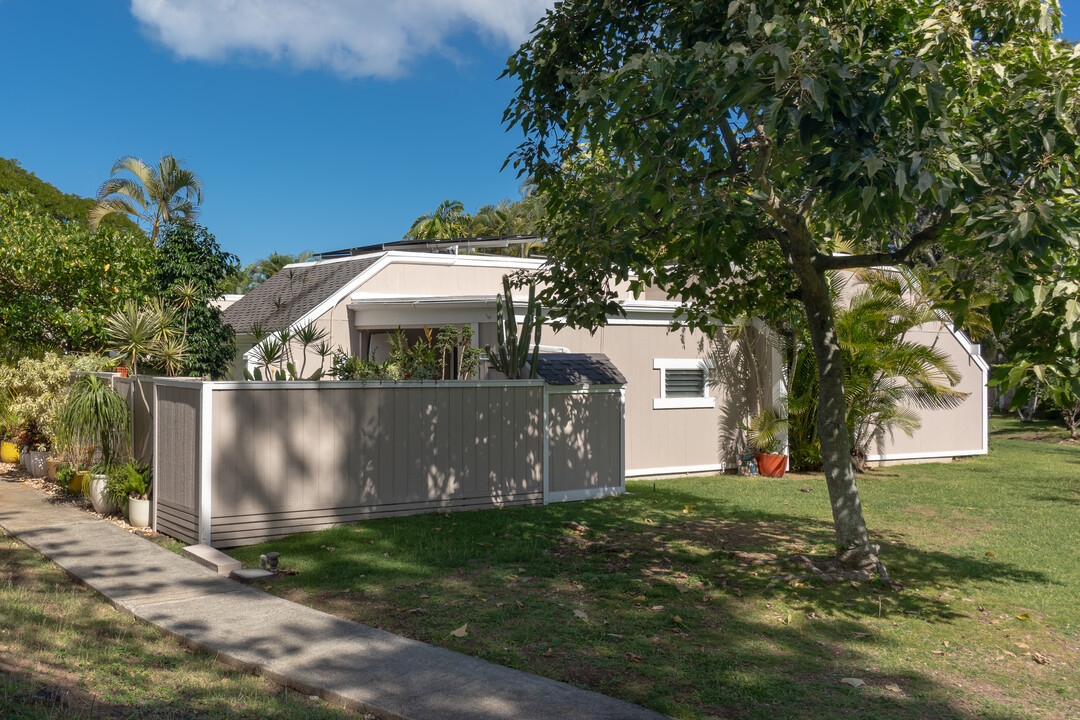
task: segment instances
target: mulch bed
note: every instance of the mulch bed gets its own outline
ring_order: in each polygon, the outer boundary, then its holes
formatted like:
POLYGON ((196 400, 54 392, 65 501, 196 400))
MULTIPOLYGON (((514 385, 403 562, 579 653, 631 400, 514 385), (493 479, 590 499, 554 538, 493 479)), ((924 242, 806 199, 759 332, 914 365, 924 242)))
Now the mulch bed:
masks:
POLYGON ((119 515, 103 515, 95 512, 88 498, 80 494, 73 493, 55 482, 44 477, 40 478, 33 477, 19 464, 0 463, 0 481, 16 481, 39 490, 47 496, 49 504, 70 506, 80 509, 97 518, 104 520, 132 533, 153 540, 166 539, 164 536, 146 528, 137 528, 130 525, 119 515))

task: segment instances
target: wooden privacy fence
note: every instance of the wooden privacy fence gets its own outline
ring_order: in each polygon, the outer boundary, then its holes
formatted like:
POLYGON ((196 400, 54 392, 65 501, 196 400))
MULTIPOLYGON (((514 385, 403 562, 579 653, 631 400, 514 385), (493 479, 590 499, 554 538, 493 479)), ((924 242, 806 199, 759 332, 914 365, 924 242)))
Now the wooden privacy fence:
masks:
POLYGON ((624 492, 624 399, 622 386, 551 386, 541 380, 419 383, 287 382, 217 382, 155 378, 152 389, 155 529, 184 541, 230 547, 378 516, 411 514, 439 509, 469 509, 575 500, 624 492))

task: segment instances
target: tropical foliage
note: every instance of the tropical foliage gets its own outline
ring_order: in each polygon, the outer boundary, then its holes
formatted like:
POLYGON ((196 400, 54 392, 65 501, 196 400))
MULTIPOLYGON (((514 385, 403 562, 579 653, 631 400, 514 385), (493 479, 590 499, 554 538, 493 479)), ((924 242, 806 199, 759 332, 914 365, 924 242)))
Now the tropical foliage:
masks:
MULTIPOLYGON (((510 161, 548 198, 545 254, 558 260, 545 266, 543 300, 576 325, 595 326, 618 310, 616 284, 653 285, 687 301, 680 319, 706 330, 740 310, 768 318, 792 295, 803 304, 819 374, 820 438, 838 542, 852 561, 874 562, 850 459, 843 367, 828 288, 828 271, 909 263, 938 247, 956 271, 988 253, 996 255, 1016 285, 1052 272, 1049 249, 1077 246, 1079 214, 1076 122, 1080 120, 1080 50, 1055 38, 1061 29, 1058 2, 1026 0, 960 4, 912 3, 905 0, 772 0, 719 2, 614 0, 602 3, 560 3, 544 17, 528 42, 509 59, 506 74, 520 85, 504 117, 525 136, 510 161), (837 253, 840 242, 855 246, 856 253, 837 253)), ((958 324, 962 324, 969 286, 941 267, 958 324)))
MULTIPOLYGON (((57 417, 62 400, 71 382, 71 375, 75 368, 73 358, 69 356, 60 356, 54 353, 46 353, 40 359, 25 357, 12 365, 0 364, 0 396, 8 399, 6 404, 8 412, 12 413, 16 425, 20 427, 33 426, 46 436, 51 445, 60 431, 57 417)), ((98 358, 99 365, 104 359, 98 358)))
POLYGON ((72 385, 60 414, 59 419, 74 443, 82 447, 93 448, 100 452, 102 461, 106 465, 112 465, 118 457, 126 437, 130 421, 130 412, 127 404, 122 396, 94 375, 84 374, 72 385))
POLYGON ((158 296, 181 306, 181 316, 186 350, 179 375, 226 377, 236 352, 234 330, 224 322, 223 312, 209 303, 219 296, 219 288, 223 279, 238 268, 237 257, 221 250, 214 236, 201 225, 187 222, 166 224, 163 228, 154 266, 154 279, 158 296))
MULTIPOLYGON (((81 197, 77 195, 64 193, 51 184, 40 179, 33 173, 23 168, 17 159, 0 158, 0 195, 12 195, 24 192, 31 198, 32 202, 55 219, 68 223, 74 223, 86 227, 88 214, 95 204, 94 199, 81 197)), ((104 219, 102 225, 108 231, 121 231, 141 235, 142 231, 128 217, 121 215, 113 215, 104 219)))
POLYGON ((265 282, 287 265, 304 262, 313 256, 312 252, 305 251, 296 255, 292 255, 275 251, 268 256, 249 264, 238 270, 229 273, 221 282, 220 289, 222 293, 235 294, 246 294, 259 285, 265 282))
POLYGON ((370 358, 366 359, 348 355, 339 349, 334 354, 330 374, 340 380, 467 380, 475 376, 479 370, 480 350, 471 345, 472 328, 446 325, 436 333, 426 327, 415 341, 410 343, 408 333, 400 328, 388 336, 389 352, 387 360, 381 364, 370 358))
POLYGON ((193 222, 203 199, 203 187, 198 175, 185 168, 172 154, 163 154, 157 166, 150 166, 140 159, 132 156, 125 156, 118 159, 111 170, 109 179, 102 184, 97 193, 97 202, 87 215, 90 229, 96 229, 106 216, 117 213, 128 215, 147 224, 152 245, 157 245, 160 229, 167 223, 193 222), (135 177, 116 177, 121 172, 127 172, 135 177))
POLYGON ((0 357, 10 360, 26 355, 39 356, 47 350, 66 353, 99 349, 103 341, 105 318, 126 300, 143 297, 149 289, 154 250, 142 234, 103 230, 91 232, 78 223, 60 221, 34 203, 28 195, 22 193, 9 196, 0 195, 0 357))
MULTIPOLYGON (((526 185, 521 200, 515 202, 505 199, 498 203, 481 206, 474 215, 465 213, 463 203, 455 200, 444 201, 434 212, 418 217, 403 239, 447 239, 541 234, 545 213, 545 203, 542 197, 536 195, 533 186, 526 185)), ((517 245, 506 248, 486 248, 477 250, 477 252, 527 256, 542 248, 542 241, 517 245)))
MULTIPOLYGON (((861 276, 872 283, 856 288, 845 301, 845 282, 835 275, 832 284, 837 335, 842 352, 847 396, 847 430, 856 469, 863 468, 876 446, 890 433, 902 432, 910 436, 921 426, 920 410, 951 408, 959 404, 968 394, 953 389, 961 375, 945 351, 911 337, 912 332, 925 326, 945 332, 941 318, 933 308, 920 304, 916 294, 899 290, 911 286, 880 279, 880 272, 861 276)), ((792 423, 797 430, 792 440, 798 447, 792 452, 800 467, 820 467, 822 461, 815 420, 818 390, 816 364, 803 316, 793 313, 794 324, 782 341, 782 352, 788 357, 792 423)))
POLYGON ((540 338, 544 322, 540 304, 536 299, 535 284, 529 284, 529 293, 522 324, 519 329, 517 321, 510 280, 508 276, 503 276, 503 293, 496 298, 496 321, 497 343, 495 347, 487 346, 486 350, 492 369, 502 373, 508 379, 522 379, 526 367, 528 367, 528 378, 537 378, 540 338))
POLYGON ((1056 264, 1058 273, 1056 277, 1043 280, 1018 292, 1030 292, 1032 304, 1013 334, 1007 351, 1010 361, 996 368, 992 384, 1015 390, 1010 407, 1015 410, 1041 395, 1056 407, 1074 439, 1080 432, 1080 328, 1076 324, 1080 317, 1080 253, 1062 253, 1056 264))

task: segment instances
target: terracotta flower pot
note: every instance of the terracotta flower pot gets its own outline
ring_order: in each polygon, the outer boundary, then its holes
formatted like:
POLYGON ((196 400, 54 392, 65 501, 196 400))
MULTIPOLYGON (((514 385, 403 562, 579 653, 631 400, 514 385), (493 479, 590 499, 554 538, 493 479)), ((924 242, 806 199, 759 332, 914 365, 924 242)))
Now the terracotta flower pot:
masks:
POLYGON ((56 458, 48 458, 46 461, 46 476, 49 480, 56 481, 57 479, 57 472, 60 466, 64 462, 60 459, 56 458))
POLYGON ((784 455, 777 455, 769 453, 758 453, 757 460, 759 471, 762 476, 769 477, 778 478, 783 476, 785 472, 788 458, 784 455))

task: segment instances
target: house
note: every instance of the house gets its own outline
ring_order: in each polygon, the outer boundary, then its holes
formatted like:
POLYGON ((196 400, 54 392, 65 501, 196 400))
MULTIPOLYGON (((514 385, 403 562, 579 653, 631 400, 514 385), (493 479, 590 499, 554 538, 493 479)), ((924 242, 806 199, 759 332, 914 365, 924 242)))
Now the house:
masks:
MULTIPOLYGON (((545 353, 603 353, 625 376, 625 465, 627 477, 716 472, 732 467, 745 435, 740 427, 755 408, 773 404, 783 396, 780 358, 767 341, 765 329, 759 325, 744 328, 737 338, 725 332, 712 342, 701 332, 671 326, 678 304, 656 289, 634 296, 625 282, 618 290, 625 314, 592 333, 575 328, 544 329, 541 350, 545 353)), ((518 238, 490 238, 470 241, 411 241, 324 254, 318 261, 292 265, 225 309, 225 318, 236 330, 239 353, 233 372, 236 379, 258 364, 253 327, 266 332, 313 323, 328 333, 330 343, 353 355, 384 361, 388 352, 387 335, 400 328, 418 339, 425 330, 449 324, 472 327, 474 344, 481 348, 496 343, 496 302, 504 274, 539 269, 544 260, 462 252, 487 244, 513 244, 518 238)), ((946 349, 964 376, 958 389, 970 393, 958 409, 924 412, 921 428, 912 439, 902 434, 882 438, 874 463, 946 458, 986 453, 986 364, 963 335, 943 322, 920 327, 916 334, 921 341, 946 349)), ((322 360, 311 353, 302 362, 311 369, 322 360)))

